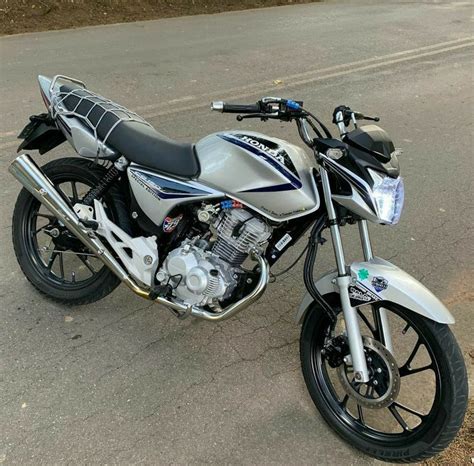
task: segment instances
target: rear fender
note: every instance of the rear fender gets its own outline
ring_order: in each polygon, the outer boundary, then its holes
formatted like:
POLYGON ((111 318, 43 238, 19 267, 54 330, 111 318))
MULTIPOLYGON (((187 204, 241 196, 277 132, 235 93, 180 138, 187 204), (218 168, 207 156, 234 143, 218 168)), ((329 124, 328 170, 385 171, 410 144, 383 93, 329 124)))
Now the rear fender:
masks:
MULTIPOLYGON (((375 257, 369 261, 351 263, 350 270, 352 278, 352 284, 349 289, 352 307, 384 301, 396 303, 431 320, 444 324, 452 324, 456 321, 449 311, 436 296, 417 280, 393 264, 380 258, 375 257)), ((321 277, 316 284, 318 291, 323 295, 330 293, 339 293, 335 280, 338 272, 331 272, 321 277)), ((296 323, 301 323, 313 300, 309 293, 306 293, 296 314, 296 323)))
POLYGON ((17 152, 24 150, 38 150, 41 155, 51 150, 64 142, 66 138, 60 129, 59 130, 54 121, 47 112, 42 114, 30 116, 30 122, 27 124, 18 137, 19 139, 23 139, 23 141, 18 148, 17 152))

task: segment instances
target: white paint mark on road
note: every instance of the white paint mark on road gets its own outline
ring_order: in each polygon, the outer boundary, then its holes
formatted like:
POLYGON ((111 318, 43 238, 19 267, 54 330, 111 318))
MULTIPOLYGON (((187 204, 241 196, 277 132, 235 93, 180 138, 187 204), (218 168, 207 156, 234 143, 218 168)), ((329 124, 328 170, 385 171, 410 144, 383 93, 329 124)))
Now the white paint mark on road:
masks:
POLYGON ((159 104, 152 104, 141 106, 135 107, 134 110, 136 112, 141 112, 143 111, 156 109, 158 107, 162 107, 163 105, 167 105, 185 102, 191 101, 196 99, 196 96, 184 96, 182 97, 173 99, 166 102, 163 102, 159 104))
POLYGON ((12 136, 16 136, 17 135, 17 131, 9 131, 7 132, 0 132, 0 139, 12 136))
MULTIPOLYGON (((460 49, 474 46, 474 42, 471 38, 469 42, 447 47, 398 58, 381 61, 363 66, 357 66, 327 74, 322 73, 302 79, 295 79, 295 76, 303 76, 304 73, 282 78, 283 83, 278 87, 281 89, 286 88, 286 89, 342 76, 354 73, 366 71, 378 68, 397 64, 460 49)), ((219 95, 220 99, 230 98, 235 99, 247 97, 260 93, 268 91, 272 86, 269 82, 256 83, 256 84, 228 90, 224 90, 200 95, 201 100, 206 97, 211 98, 219 95)), ((143 117, 149 119, 161 116, 193 110, 210 105, 208 102, 196 102, 195 104, 184 107, 177 108, 144 114, 143 117)), ((337 66, 340 68, 347 68, 349 64, 337 66)), ((160 106, 167 105, 162 103, 160 106)))
POLYGON ((7 142, 0 144, 0 150, 11 148, 16 146, 20 144, 20 142, 18 141, 9 141, 11 142, 7 142))
MULTIPOLYGON (((145 112, 141 116, 149 119, 203 108, 209 105, 208 99, 211 100, 217 96, 221 99, 235 99, 247 97, 266 92, 275 86, 271 83, 278 80, 280 89, 297 87, 303 85, 355 73, 362 72, 427 57, 474 46, 473 37, 465 37, 453 40, 384 55, 338 65, 322 69, 317 69, 291 75, 272 80, 254 83, 238 87, 205 93, 198 96, 186 96, 168 101, 135 108, 135 111, 145 112), (190 105, 178 106, 174 104, 188 102, 190 105), (153 111, 156 109, 164 110, 153 111)), ((15 146, 17 141, 0 144, 0 150, 15 146)))

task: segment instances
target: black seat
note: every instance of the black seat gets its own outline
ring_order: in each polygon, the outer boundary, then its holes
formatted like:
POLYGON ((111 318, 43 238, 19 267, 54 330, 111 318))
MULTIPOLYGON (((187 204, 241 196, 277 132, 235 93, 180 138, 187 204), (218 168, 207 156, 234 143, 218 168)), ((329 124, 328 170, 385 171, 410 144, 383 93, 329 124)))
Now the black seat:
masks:
POLYGON ((123 121, 117 125, 108 138, 106 144, 124 156, 131 161, 149 168, 152 168, 165 173, 183 178, 195 178, 199 173, 199 163, 194 148, 192 144, 176 142, 159 133, 151 127, 143 123, 135 121, 123 121))
POLYGON ((104 103, 104 107, 109 108, 105 98, 95 95, 91 97, 89 93, 76 86, 62 85, 59 92, 66 94, 74 90, 74 94, 68 95, 63 101, 66 108, 87 118, 89 126, 96 127, 98 138, 105 139, 107 145, 131 161, 141 165, 164 173, 182 178, 196 178, 199 173, 199 162, 193 145, 188 143, 182 143, 174 141, 161 134, 147 124, 139 121, 130 121, 124 120, 117 124, 110 133, 110 130, 119 118, 121 111, 114 109, 114 113, 110 112, 103 116, 105 111, 103 107, 99 105, 94 106, 95 103, 104 103))

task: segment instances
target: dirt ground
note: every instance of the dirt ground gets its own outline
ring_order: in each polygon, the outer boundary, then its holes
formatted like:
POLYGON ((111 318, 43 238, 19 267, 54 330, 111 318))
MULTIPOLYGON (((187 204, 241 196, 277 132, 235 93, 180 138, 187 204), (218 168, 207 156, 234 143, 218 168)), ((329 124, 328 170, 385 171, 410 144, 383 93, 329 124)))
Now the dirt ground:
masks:
POLYGON ((126 0, 0 0, 0 34, 14 34, 28 32, 71 28, 92 25, 129 22, 187 15, 203 14, 281 5, 304 3, 310 3, 315 0, 136 0, 132 1, 126 0))

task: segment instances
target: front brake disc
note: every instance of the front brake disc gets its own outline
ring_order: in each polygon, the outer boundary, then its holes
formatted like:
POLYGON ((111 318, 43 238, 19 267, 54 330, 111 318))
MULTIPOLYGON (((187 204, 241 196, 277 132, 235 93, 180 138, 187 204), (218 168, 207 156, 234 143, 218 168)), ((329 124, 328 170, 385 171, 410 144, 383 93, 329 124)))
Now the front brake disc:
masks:
POLYGON ((371 409, 380 409, 389 406, 392 402, 396 400, 400 390, 400 376, 397 363, 391 353, 378 341, 372 338, 364 336, 363 342, 370 378, 367 383, 361 383, 356 381, 354 375, 353 368, 345 363, 341 364, 338 369, 338 376, 344 390, 349 396, 355 399, 357 403, 364 407, 371 409))

